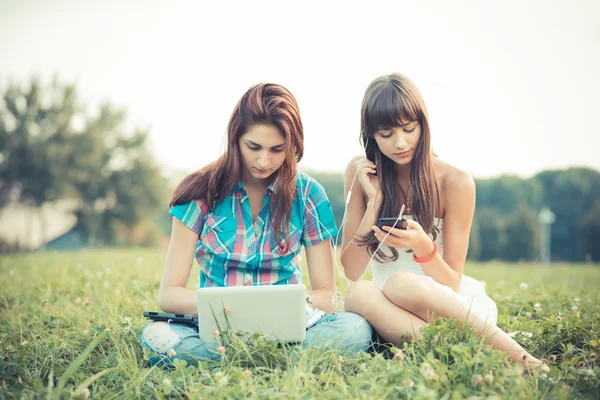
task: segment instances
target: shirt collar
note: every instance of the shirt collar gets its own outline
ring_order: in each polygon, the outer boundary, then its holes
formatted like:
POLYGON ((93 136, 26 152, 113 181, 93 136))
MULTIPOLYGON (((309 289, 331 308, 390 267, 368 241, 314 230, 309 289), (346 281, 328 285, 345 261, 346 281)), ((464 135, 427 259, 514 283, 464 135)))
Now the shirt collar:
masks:
MULTIPOLYGON (((279 177, 278 177, 266 188, 265 193, 269 192, 269 191, 276 195, 279 193, 280 189, 279 177)), ((233 194, 243 189, 245 193, 246 192, 245 188, 244 188, 241 180, 239 180, 230 193, 233 194)))

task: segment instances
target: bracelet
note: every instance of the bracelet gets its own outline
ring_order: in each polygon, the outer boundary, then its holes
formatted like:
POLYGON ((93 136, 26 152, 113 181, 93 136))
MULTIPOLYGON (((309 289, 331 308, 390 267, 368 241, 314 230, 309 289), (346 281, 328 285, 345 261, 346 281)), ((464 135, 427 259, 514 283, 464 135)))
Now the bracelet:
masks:
POLYGON ((434 258, 438 251, 437 243, 433 242, 434 248, 431 254, 428 256, 424 258, 421 258, 417 257, 415 253, 413 251, 413 260, 418 263, 421 264, 426 263, 430 261, 434 258))

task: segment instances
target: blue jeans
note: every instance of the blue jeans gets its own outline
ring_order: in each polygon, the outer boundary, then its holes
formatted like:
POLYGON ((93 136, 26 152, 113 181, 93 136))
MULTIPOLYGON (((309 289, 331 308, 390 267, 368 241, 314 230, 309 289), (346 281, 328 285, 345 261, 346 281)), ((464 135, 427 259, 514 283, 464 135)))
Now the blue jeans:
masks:
MULTIPOLYGON (((152 365, 172 365, 171 361, 175 359, 182 359, 193 365, 198 361, 204 361, 221 357, 217 351, 218 344, 206 344, 200 340, 197 328, 191 325, 158 321, 154 321, 147 324, 142 333, 140 340, 142 347, 150 349, 150 356, 149 360, 152 365)), ((372 328, 363 317, 349 312, 331 313, 324 317, 308 330, 303 344, 304 348, 314 346, 331 349, 344 353, 366 351, 371 344, 372 328)))

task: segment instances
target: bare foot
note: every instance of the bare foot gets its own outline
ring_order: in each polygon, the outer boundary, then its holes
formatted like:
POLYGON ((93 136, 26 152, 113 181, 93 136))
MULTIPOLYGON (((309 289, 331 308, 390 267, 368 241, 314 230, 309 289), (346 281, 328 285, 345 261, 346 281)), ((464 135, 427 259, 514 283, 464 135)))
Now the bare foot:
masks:
POLYGON ((545 362, 536 358, 529 354, 523 356, 522 364, 526 372, 532 374, 536 372, 540 372, 543 371, 548 372, 550 368, 545 362))

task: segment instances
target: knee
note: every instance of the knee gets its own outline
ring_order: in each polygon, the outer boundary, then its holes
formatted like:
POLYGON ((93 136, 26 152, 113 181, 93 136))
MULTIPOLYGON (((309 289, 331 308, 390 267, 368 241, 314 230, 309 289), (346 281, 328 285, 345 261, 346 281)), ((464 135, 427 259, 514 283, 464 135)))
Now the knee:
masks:
POLYGON ((383 293, 390 299, 395 299, 402 298, 416 304, 423 304, 428 297, 425 295, 428 278, 417 275, 411 272, 401 271, 393 273, 385 283, 383 289, 383 293))
POLYGON ((168 322, 160 321, 155 321, 147 324, 142 333, 140 339, 142 346, 147 347, 156 354, 163 355, 167 354, 169 350, 174 349, 179 344, 181 340, 178 334, 173 330, 168 322))
POLYGON ((344 307, 347 312, 355 313, 361 315, 365 315, 365 311, 369 308, 370 303, 376 298, 376 296, 381 294, 381 291, 376 284, 371 281, 359 280, 351 286, 346 293, 344 300, 344 307))
POLYGON ((346 324, 348 332, 347 342, 347 350, 352 352, 359 351, 366 351, 370 345, 372 340, 372 328, 365 318, 355 313, 347 312, 347 322, 346 324))

